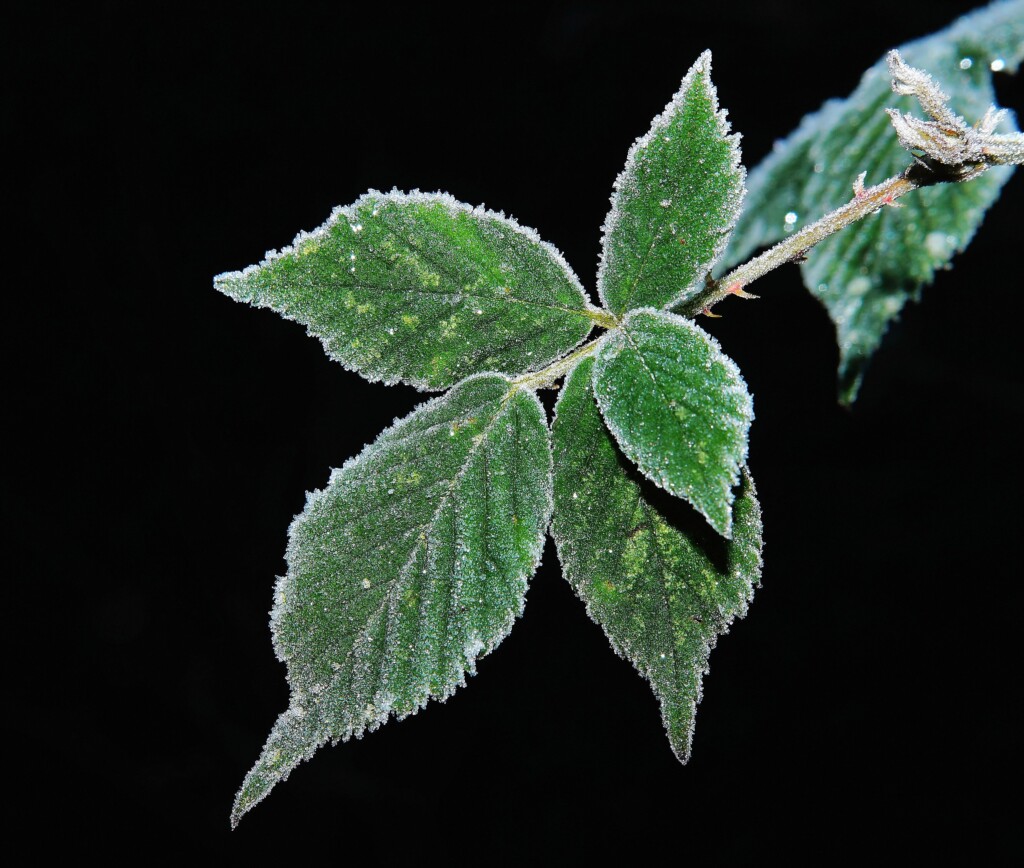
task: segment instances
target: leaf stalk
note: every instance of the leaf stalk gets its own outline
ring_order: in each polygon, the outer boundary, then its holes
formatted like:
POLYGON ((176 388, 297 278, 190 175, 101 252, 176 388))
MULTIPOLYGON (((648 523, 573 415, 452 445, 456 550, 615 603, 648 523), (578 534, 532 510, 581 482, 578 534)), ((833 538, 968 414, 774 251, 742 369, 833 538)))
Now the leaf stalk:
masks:
POLYGON ((523 388, 533 390, 552 387, 556 381, 570 372, 578 362, 594 353, 597 350, 601 337, 592 340, 578 348, 563 358, 559 359, 537 372, 526 374, 512 381, 513 390, 523 388))

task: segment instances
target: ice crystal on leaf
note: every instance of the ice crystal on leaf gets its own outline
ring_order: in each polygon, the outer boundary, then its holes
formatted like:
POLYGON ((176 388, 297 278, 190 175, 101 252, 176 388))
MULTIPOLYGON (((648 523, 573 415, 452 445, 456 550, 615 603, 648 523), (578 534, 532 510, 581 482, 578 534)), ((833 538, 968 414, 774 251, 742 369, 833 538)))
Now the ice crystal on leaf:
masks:
POLYGON ((475 671, 475 661, 500 643, 523 608, 527 582, 538 564, 551 509, 551 458, 544 410, 532 392, 510 391, 508 379, 498 375, 476 375, 414 411, 332 475, 326 488, 311 495, 289 531, 288 572, 277 584, 272 621, 275 649, 288 668, 291 698, 236 799, 233 822, 264 797, 274 785, 325 742, 342 740, 376 729, 392 715, 401 718, 414 713, 431 698, 445 699, 475 671))
POLYGON ((649 132, 632 145, 625 167, 616 180, 612 204, 603 229, 602 260, 598 276, 598 292, 603 303, 616 315, 638 307, 668 307, 698 288, 722 252, 738 216, 744 193, 744 170, 740 163, 739 135, 731 134, 725 111, 719 109, 717 93, 710 79, 711 53, 706 51, 688 72, 680 88, 662 114, 655 118, 649 132))
POLYGON ((620 650, 650 679, 661 701, 673 749, 685 760, 708 649, 733 617, 743 611, 759 575, 760 524, 745 460, 752 403, 736 367, 703 330, 664 309, 704 280, 725 245, 744 191, 738 148, 710 80, 709 52, 689 70, 676 97, 629 153, 605 228, 599 292, 611 309, 594 309, 562 255, 508 217, 464 205, 444 194, 369 193, 258 265, 216 277, 215 286, 233 298, 272 309, 307 326, 333 358, 371 379, 451 391, 415 410, 332 475, 326 488, 312 495, 289 531, 288 570, 277 586, 272 622, 276 652, 287 665, 291 698, 236 799, 233 824, 319 746, 373 730, 390 718, 411 715, 432 698, 445 700, 505 634, 522 611, 528 579, 536 568, 552 510, 552 456, 545 414, 532 389, 552 384, 583 358, 560 405, 558 429, 563 436, 558 540, 567 578, 620 650), (638 605, 650 606, 659 589, 671 591, 670 607, 645 632, 629 626, 628 595, 610 609, 594 599, 577 566, 598 555, 585 541, 609 532, 628 532, 631 542, 603 575, 639 592, 638 605), (683 502, 646 495, 625 514, 593 510, 606 493, 631 499, 640 489, 615 441, 644 474, 692 503, 730 543, 717 537, 683 502), (598 473, 567 472, 582 485, 583 497, 565 498, 567 469, 586 462, 589 448, 601 453, 598 473), (610 331, 597 344, 574 351, 597 323, 610 331), (644 562, 644 552, 657 554, 661 568, 644 562))

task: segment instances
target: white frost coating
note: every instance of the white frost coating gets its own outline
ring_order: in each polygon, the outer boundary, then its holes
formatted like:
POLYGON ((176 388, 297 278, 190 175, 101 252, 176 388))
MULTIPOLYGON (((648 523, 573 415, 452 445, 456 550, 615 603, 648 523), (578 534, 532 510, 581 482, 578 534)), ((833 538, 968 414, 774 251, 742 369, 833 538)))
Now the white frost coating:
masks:
MULTIPOLYGON (((606 424, 622 450, 653 483, 674 495, 685 498, 714 527, 727 539, 732 538, 732 518, 731 509, 734 499, 733 490, 740 480, 740 468, 747 463, 749 444, 749 429, 754 417, 753 401, 741 372, 735 362, 723 352, 720 343, 691 320, 667 311, 650 308, 640 308, 630 311, 623 320, 620 332, 609 332, 610 338, 597 354, 593 372, 594 394, 606 424), (712 516, 694 498, 696 486, 690 481, 681 488, 672 481, 662 468, 666 448, 662 444, 659 452, 649 454, 628 437, 626 432, 611 418, 616 413, 599 387, 613 340, 621 334, 621 339, 633 344, 628 330, 632 321, 641 316, 651 316, 670 323, 687 332, 696 332, 712 349, 711 364, 719 364, 726 369, 730 383, 728 388, 713 395, 709 405, 701 408, 709 419, 719 415, 716 403, 724 394, 738 400, 741 423, 742 450, 734 461, 731 455, 722 466, 714 469, 727 472, 720 492, 730 509, 724 526, 720 527, 712 516)), ((658 391, 662 388, 634 344, 632 349, 642 361, 658 391)), ((690 394, 687 399, 699 405, 701 396, 690 394)))
MULTIPOLYGON (((615 653, 633 666, 650 685, 659 702, 663 724, 677 758, 685 764, 690 758, 695 727, 696 707, 703 697, 703 677, 709 673, 709 655, 717 644, 718 636, 725 634, 737 619, 745 617, 760 582, 763 563, 763 544, 761 512, 753 479, 747 470, 745 497, 752 511, 746 522, 747 528, 756 527, 757 546, 747 549, 744 542, 730 542, 730 546, 744 546, 747 556, 753 555, 753 566, 746 572, 737 564, 732 576, 743 581, 745 591, 736 609, 724 612, 719 605, 719 614, 722 620, 715 624, 714 631, 703 637, 703 651, 698 657, 700 665, 696 682, 696 694, 688 701, 689 715, 686 736, 681 746, 675 741, 671 727, 672 697, 658 680, 654 666, 644 661, 645 649, 621 641, 636 637, 614 635, 608 622, 601 618, 596 600, 583 591, 591 575, 587 563, 578 557, 581 549, 588 554, 594 555, 592 546, 559 531, 561 522, 554 516, 551 530, 563 575, 583 602, 589 618, 601 628, 615 653)), ((555 408, 553 430, 558 431, 561 402, 569 387, 569 379, 555 408)), ((639 506, 657 515, 657 509, 640 495, 639 506)), ((673 649, 672 660, 675 681, 679 680, 679 661, 673 649)), ((591 400, 595 399, 592 384, 587 381, 586 390, 591 400)), ((566 531, 574 528, 572 521, 564 524, 566 531)), ((666 600, 670 590, 663 584, 666 600)), ((666 654, 661 652, 660 659, 665 660, 666 654)))
MULTIPOLYGON (((214 276, 214 288, 237 300, 242 300, 226 287, 233 282, 244 281, 281 259, 300 253, 304 245, 313 244, 326 237, 343 218, 346 224, 358 214, 358 209, 366 203, 383 204, 441 204, 451 212, 467 213, 478 219, 494 220, 539 246, 564 273, 570 283, 579 294, 581 305, 580 313, 596 313, 600 310, 591 303, 580 280, 561 252, 552 244, 542 239, 536 230, 522 224, 502 211, 492 211, 482 205, 474 206, 462 202, 445 192, 423 193, 416 188, 406 194, 394 187, 388 194, 371 188, 350 205, 335 207, 326 221, 314 230, 298 232, 291 244, 280 249, 266 251, 264 259, 241 270, 224 272, 214 276)), ((329 357, 372 382, 382 382, 385 386, 405 381, 421 391, 438 391, 424 384, 397 376, 378 376, 338 358, 332 353, 328 344, 330 336, 317 333, 311 326, 306 326, 307 334, 319 340, 329 357)), ((522 370, 531 371, 539 369, 554 359, 538 359, 522 370)), ((287 310, 274 307, 275 311, 289 321, 302 322, 287 310)), ((579 347, 586 339, 585 334, 569 350, 579 347)), ((357 232, 363 227, 356 225, 351 228, 357 232)), ((257 308, 263 306, 250 301, 250 305, 257 308)))
POLYGON ((968 180, 983 172, 988 165, 1008 165, 1024 163, 1024 137, 1021 133, 996 134, 996 129, 1008 116, 1007 112, 990 105, 981 119, 971 126, 948 106, 949 97, 929 74, 906 64, 898 51, 892 50, 886 58, 893 78, 892 88, 897 94, 914 96, 932 120, 925 121, 894 109, 886 109, 902 146, 908 150, 922 150, 925 157, 960 169, 958 178, 968 180))
MULTIPOLYGON (((338 469, 333 469, 327 488, 307 494, 306 508, 289 527, 288 573, 277 582, 271 621, 275 652, 286 665, 292 693, 288 710, 277 721, 260 759, 237 798, 233 822, 258 802, 299 763, 328 741, 337 742, 375 730, 393 715, 400 719, 416 713, 431 699, 444 701, 476 671, 476 660, 499 645, 523 610, 528 581, 539 562, 553 506, 552 461, 546 425, 543 408, 535 393, 512 389, 500 400, 499 382, 511 385, 505 375, 483 373, 465 379, 451 392, 423 403, 338 469), (336 504, 362 494, 361 504, 374 493, 364 486, 390 484, 377 474, 393 472, 387 458, 399 454, 398 470, 411 465, 401 452, 416 439, 441 435, 453 424, 464 424, 467 411, 483 427, 459 448, 456 474, 438 476, 441 488, 420 489, 415 496, 430 506, 430 519, 384 541, 406 560, 396 576, 375 575, 370 587, 384 590, 379 602, 360 612, 343 659, 330 660, 322 647, 315 653, 330 664, 327 672, 310 669, 305 654, 285 632, 297 606, 310 605, 310 581, 324 570, 309 566, 310 545, 343 557, 351 544, 347 520, 330 539, 311 538, 304 525, 337 514, 336 504), (491 558, 484 562, 464 544, 456 551, 437 542, 436 531, 445 521, 493 535, 491 558), (520 518, 533 533, 518 543, 495 535, 512 516, 502 512, 500 479, 506 476, 520 493, 520 518), (390 683, 403 628, 415 622, 418 636, 417 657, 429 654, 430 666, 420 661, 401 671, 399 684, 390 683), (482 478, 496 505, 481 505, 473 482, 482 478), (453 631, 435 635, 431 626, 442 609, 453 631), (538 460, 507 467, 498 460, 502 454, 538 460), (417 615, 400 609, 409 593, 418 596, 417 615), (463 598, 463 577, 475 584, 474 598, 463 598), (492 381, 482 392, 472 392, 473 381, 492 381), (484 575, 494 577, 490 587, 479 590, 484 575), (456 413, 436 412, 451 404, 456 413), (463 569, 466 556, 477 560, 463 569), (430 581, 420 581, 429 568, 430 581)), ((349 593, 370 593, 358 573, 340 578, 352 586, 343 597, 346 607, 354 605, 349 593)))
MULTIPOLYGON (((716 89, 710 78, 712 57, 711 50, 705 50, 684 77, 680 87, 661 114, 655 117, 649 131, 633 143, 628 152, 625 166, 616 178, 610 202, 612 206, 602 226, 602 239, 597 276, 597 291, 601 304, 606 308, 610 307, 604 293, 605 277, 613 255, 609 250, 608 240, 618 225, 620 218, 618 203, 619 191, 633 179, 638 153, 668 126, 672 118, 683 105, 685 96, 697 75, 702 76, 707 85, 706 92, 712 104, 720 135, 731 144, 732 168, 740 173, 740 191, 726 228, 715 248, 714 255, 704 268, 704 272, 710 272, 725 250, 732 231, 738 221, 746 191, 746 171, 741 162, 740 133, 732 133, 727 110, 720 109, 716 89)), ((687 295, 691 287, 681 287, 680 293, 663 307, 670 308, 687 295)))
MULTIPOLYGON (((492 219, 502 223, 545 249, 554 261, 560 265, 578 289, 582 301, 589 305, 589 301, 579 279, 560 251, 550 243, 543 240, 536 230, 519 223, 513 216, 506 216, 503 211, 491 211, 482 205, 474 206, 461 202, 446 192, 423 193, 417 189, 404 193, 395 188, 386 194, 371 188, 349 206, 335 206, 326 222, 311 231, 300 231, 290 245, 278 250, 267 251, 263 260, 240 271, 224 272, 214 277, 215 283, 231 279, 245 278, 283 257, 297 253, 303 244, 324 237, 331 228, 338 223, 340 217, 354 217, 358 212, 359 206, 368 201, 422 204, 441 203, 453 211, 463 211, 477 217, 492 219)), ((591 304, 588 309, 597 310, 591 304)))

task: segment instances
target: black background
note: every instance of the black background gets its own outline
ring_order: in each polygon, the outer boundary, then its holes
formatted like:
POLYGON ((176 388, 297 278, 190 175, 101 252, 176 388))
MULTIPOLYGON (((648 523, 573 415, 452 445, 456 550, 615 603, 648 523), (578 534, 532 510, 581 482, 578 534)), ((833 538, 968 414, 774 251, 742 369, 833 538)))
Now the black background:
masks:
MULTIPOLYGON (((17 830, 44 829, 41 845, 110 854, 142 841, 147 850, 269 857, 276 847, 380 862, 442 856, 455 864, 501 861, 519 852, 662 851, 674 859, 743 862, 770 854, 832 860, 861 848, 883 855, 998 849, 1018 823, 1005 792, 1020 779, 1018 449, 1024 403, 1019 346, 1021 177, 1013 178, 972 245, 890 332, 852 413, 834 403, 834 330, 791 266, 759 282, 760 302, 722 304, 723 319, 704 322, 741 366, 756 400, 750 458, 765 515, 765 586, 713 655, 689 766, 672 758, 648 686, 614 653, 559 575, 552 545, 531 587, 525 617, 458 695, 360 741, 321 751, 229 834, 230 801, 287 699, 283 666, 274 659, 266 620, 291 518, 330 472, 423 398, 411 388, 371 385, 329 361, 301 327, 216 294, 211 276, 250 264, 370 188, 438 190, 512 214, 557 246, 591 288, 608 194, 631 141, 644 132, 703 48, 714 50, 713 76, 751 166, 826 97, 846 94, 886 48, 942 27, 968 6, 944 1, 908 6, 870 0, 851 10, 803 5, 554 3, 533 11, 507 5, 472 10, 331 2, 211 9, 97 3, 9 18, 5 65, 8 214, 4 320, 9 484, 3 486, 8 588, 4 625, 8 775, 17 830)), ((1000 77, 1000 101, 1024 110, 1022 84, 1000 77)))

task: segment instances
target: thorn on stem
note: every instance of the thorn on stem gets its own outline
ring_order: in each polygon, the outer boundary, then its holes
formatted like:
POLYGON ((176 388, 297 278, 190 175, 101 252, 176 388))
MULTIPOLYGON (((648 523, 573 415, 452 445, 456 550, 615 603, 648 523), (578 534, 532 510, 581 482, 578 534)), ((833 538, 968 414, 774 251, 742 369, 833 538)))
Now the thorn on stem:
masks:
POLYGON ((726 291, 727 293, 732 294, 745 299, 757 299, 759 296, 747 292, 743 290, 743 282, 736 282, 728 287, 726 291))
POLYGON ((866 172, 861 172, 854 181, 853 186, 853 191, 855 198, 859 200, 864 198, 865 194, 865 188, 864 183, 866 176, 866 172))

